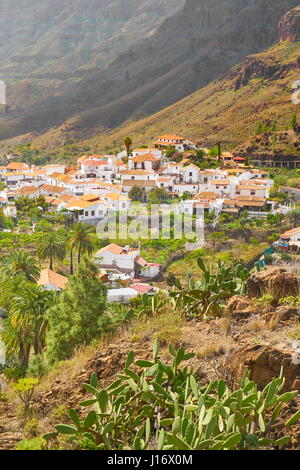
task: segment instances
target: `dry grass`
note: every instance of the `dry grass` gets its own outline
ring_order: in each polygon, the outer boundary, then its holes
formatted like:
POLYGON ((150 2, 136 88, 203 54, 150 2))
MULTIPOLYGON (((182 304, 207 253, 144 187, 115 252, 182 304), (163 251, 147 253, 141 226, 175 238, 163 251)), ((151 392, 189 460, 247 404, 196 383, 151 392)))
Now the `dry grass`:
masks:
POLYGON ((221 332, 228 336, 231 333, 232 323, 231 319, 228 317, 224 317, 217 320, 216 321, 221 332))
POLYGON ((231 349, 231 345, 229 341, 225 338, 212 342, 211 342, 206 345, 203 346, 196 351, 196 357, 199 359, 216 357, 227 354, 231 349))
POLYGON ((279 325, 281 321, 281 319, 280 315, 273 315, 271 319, 266 325, 268 329, 272 331, 276 330, 276 329, 279 325))
POLYGON ((264 320, 260 317, 258 316, 254 316, 256 317, 251 318, 248 323, 244 325, 243 330, 245 332, 262 332, 266 330, 266 324, 264 320))
POLYGON ((165 306, 161 312, 144 321, 138 321, 132 326, 131 331, 132 335, 130 339, 134 342, 146 340, 152 340, 156 338, 158 339, 160 346, 165 346, 172 343, 175 347, 179 346, 182 340, 182 328, 184 321, 182 317, 178 311, 174 311, 170 306, 165 306))

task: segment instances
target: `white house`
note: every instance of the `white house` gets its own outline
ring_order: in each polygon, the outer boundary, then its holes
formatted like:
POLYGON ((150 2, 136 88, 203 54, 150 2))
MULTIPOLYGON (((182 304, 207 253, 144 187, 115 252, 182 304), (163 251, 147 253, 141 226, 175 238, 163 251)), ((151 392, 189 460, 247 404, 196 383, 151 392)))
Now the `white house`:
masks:
POLYGON ((57 273, 49 269, 45 269, 41 271, 39 280, 37 282, 38 285, 42 286, 43 290, 50 290, 61 291, 67 288, 68 278, 57 273))
POLYGON ((151 153, 146 153, 148 154, 138 155, 134 156, 130 158, 128 162, 129 170, 154 170, 158 169, 160 162, 160 161, 156 156, 151 153))
POLYGON ((94 261, 100 268, 108 270, 116 270, 125 273, 130 274, 132 278, 137 277, 141 277, 149 279, 156 277, 160 271, 160 265, 156 263, 150 263, 140 257, 140 250, 137 248, 122 247, 115 244, 111 244, 99 250, 94 257, 94 261))
POLYGON ((220 197, 223 196, 227 196, 232 194, 234 190, 234 182, 228 179, 229 180, 223 179, 211 179, 213 180, 209 180, 208 184, 204 186, 203 191, 213 192, 220 197))
POLYGON ((297 228, 290 230, 281 235, 280 239, 284 242, 289 244, 291 246, 296 246, 300 247, 300 227, 297 227, 297 228))
POLYGON ((135 298, 139 295, 138 291, 129 287, 126 288, 108 289, 107 296, 107 301, 110 302, 129 303, 131 299, 135 298))
POLYGON ((196 144, 188 139, 185 138, 180 136, 170 134, 166 134, 166 135, 159 136, 155 142, 154 143, 154 147, 161 150, 165 150, 169 147, 174 147, 175 149, 178 153, 182 153, 187 150, 190 149, 195 149, 197 148, 196 144))
POLYGON ((268 186, 267 188, 266 185, 252 184, 240 184, 236 186, 236 195, 247 196, 251 197, 250 196, 262 198, 267 198, 269 194, 268 186))
POLYGON ((66 169, 66 165, 60 164, 50 164, 43 167, 43 170, 45 170, 45 173, 46 177, 50 176, 51 174, 56 173, 65 174, 66 169))
POLYGON ((162 177, 164 176, 158 176, 156 180, 156 186, 159 188, 163 188, 167 190, 168 191, 172 192, 173 190, 175 178, 170 176, 162 177))
POLYGON ((200 170, 196 165, 192 164, 182 168, 183 182, 188 183, 199 183, 200 179, 200 170))
POLYGON ((178 193, 179 196, 183 195, 186 192, 188 192, 192 194, 197 194, 199 190, 199 184, 187 183, 175 183, 174 186, 174 192, 178 193))
POLYGON ((5 215, 5 216, 15 218, 17 215, 17 211, 16 206, 14 202, 8 202, 6 207, 4 207, 3 211, 5 215))
POLYGON ((95 255, 94 259, 96 264, 100 267, 106 269, 114 269, 119 270, 122 272, 130 273, 132 277, 134 277, 135 271, 135 258, 140 254, 139 249, 135 248, 123 247, 115 244, 111 244, 107 246, 100 249, 95 255))
POLYGON ((64 208, 69 212, 73 213, 73 214, 78 216, 78 220, 87 222, 100 220, 104 218, 108 211, 107 205, 102 201, 92 201, 77 200, 67 203, 64 208))

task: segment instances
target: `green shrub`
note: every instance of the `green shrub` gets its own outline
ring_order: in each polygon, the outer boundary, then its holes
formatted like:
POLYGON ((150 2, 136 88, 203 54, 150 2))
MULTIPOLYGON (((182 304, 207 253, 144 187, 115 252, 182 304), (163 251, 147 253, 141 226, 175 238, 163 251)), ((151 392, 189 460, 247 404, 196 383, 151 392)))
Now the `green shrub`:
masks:
POLYGON ((69 420, 69 416, 68 409, 65 405, 60 405, 58 406, 52 410, 49 416, 50 421, 52 425, 58 424, 59 423, 63 421, 67 421, 69 420))
POLYGON ((255 298, 255 303, 260 306, 265 307, 273 306, 275 302, 275 297, 270 294, 266 294, 260 298, 256 299, 255 298))
POLYGON ((16 445, 15 450, 24 450, 22 451, 29 450, 45 450, 47 445, 47 444, 46 440, 41 437, 35 437, 37 438, 26 439, 21 441, 16 445))
POLYGON ((38 379, 32 378, 22 378, 24 379, 20 379, 15 383, 11 383, 10 385, 12 389, 16 394, 19 398, 24 406, 25 410, 25 414, 30 407, 31 400, 32 400, 36 385, 38 384, 38 379))
POLYGON ((290 296, 288 297, 287 297, 279 299, 279 305, 281 305, 293 307, 300 307, 300 297, 296 297, 290 296))
POLYGON ((38 420, 36 418, 32 418, 26 422, 24 428, 24 432, 25 436, 29 438, 36 437, 38 436, 39 424, 38 420))

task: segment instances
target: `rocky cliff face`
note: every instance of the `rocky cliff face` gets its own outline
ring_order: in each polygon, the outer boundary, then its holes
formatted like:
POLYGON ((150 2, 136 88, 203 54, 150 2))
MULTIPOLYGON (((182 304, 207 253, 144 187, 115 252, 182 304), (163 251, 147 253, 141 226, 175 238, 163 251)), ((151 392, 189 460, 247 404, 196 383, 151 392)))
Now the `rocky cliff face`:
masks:
POLYGON ((281 41, 287 41, 285 40, 295 41, 300 40, 300 5, 284 15, 279 24, 279 32, 281 41))
POLYGON ((95 131, 101 128, 111 128, 117 126, 129 118, 135 118, 151 114, 177 101, 205 85, 234 65, 240 62, 248 55, 264 49, 275 42, 277 38, 277 27, 280 17, 298 4, 299 0, 212 0, 187 0, 185 6, 176 14, 165 20, 155 34, 129 49, 127 53, 119 56, 105 71, 100 71, 86 77, 78 84, 59 96, 45 101, 29 109, 25 113, 8 116, 10 120, 0 131, 0 137, 5 138, 32 131, 40 131, 66 122, 66 127, 82 134, 95 131))

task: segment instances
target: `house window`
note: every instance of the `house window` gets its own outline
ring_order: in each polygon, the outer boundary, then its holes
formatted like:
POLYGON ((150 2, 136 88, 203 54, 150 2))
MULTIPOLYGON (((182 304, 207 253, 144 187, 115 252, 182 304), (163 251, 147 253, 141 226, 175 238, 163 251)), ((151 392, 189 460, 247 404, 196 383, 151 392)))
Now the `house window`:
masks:
POLYGON ((103 211, 99 210, 99 213, 98 211, 99 216, 102 216, 103 215, 103 211))
POLYGON ((191 172, 189 172, 189 176, 193 176, 193 173, 191 172))
POLYGON ((255 190, 251 190, 251 196, 255 196, 255 190))
POLYGON ((92 217, 95 216, 95 211, 91 211, 91 215, 92 217))
POLYGON ((88 217, 89 213, 88 211, 85 211, 85 217, 88 217))

